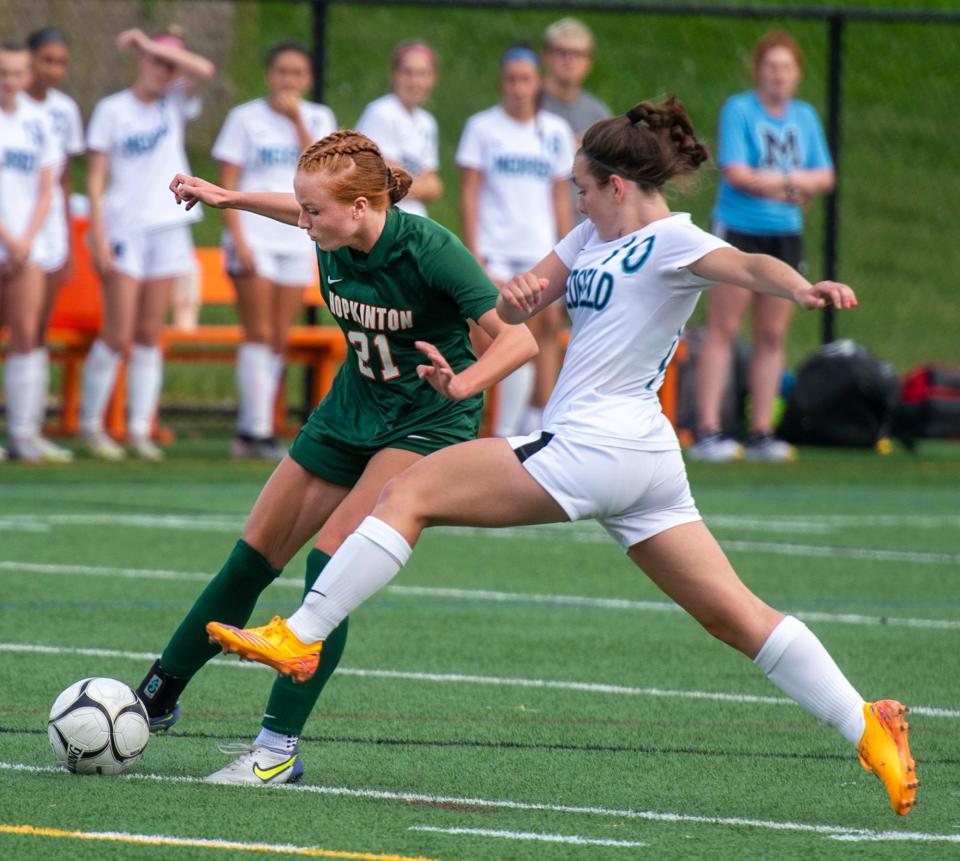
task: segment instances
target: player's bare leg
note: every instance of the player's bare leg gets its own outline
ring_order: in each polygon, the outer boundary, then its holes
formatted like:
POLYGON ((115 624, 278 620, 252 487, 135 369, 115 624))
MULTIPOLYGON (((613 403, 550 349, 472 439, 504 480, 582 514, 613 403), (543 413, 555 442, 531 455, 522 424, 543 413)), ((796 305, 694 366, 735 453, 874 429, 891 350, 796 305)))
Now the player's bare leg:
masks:
POLYGON ((676 526, 630 548, 628 556, 672 599, 686 610, 714 636, 744 653, 756 663, 773 683, 813 715, 837 729, 856 747, 865 768, 876 773, 885 785, 894 811, 903 816, 913 807, 918 783, 908 743, 904 706, 890 699, 866 704, 817 639, 799 620, 772 609, 747 589, 702 521, 676 526))

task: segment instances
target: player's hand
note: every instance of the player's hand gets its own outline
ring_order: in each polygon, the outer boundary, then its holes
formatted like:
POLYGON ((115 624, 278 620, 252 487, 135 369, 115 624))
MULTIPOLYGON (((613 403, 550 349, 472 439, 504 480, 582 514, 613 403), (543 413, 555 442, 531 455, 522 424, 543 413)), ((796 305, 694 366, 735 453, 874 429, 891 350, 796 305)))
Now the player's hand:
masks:
POLYGON ((283 92, 272 97, 270 101, 271 106, 279 113, 296 123, 300 118, 300 97, 297 93, 283 92))
POLYGON ((838 309, 849 309, 855 307, 858 303, 854 291, 847 285, 832 281, 821 281, 814 284, 811 288, 800 293, 796 298, 797 303, 803 308, 810 310, 831 306, 838 309))
POLYGON ((104 241, 100 242, 93 242, 91 245, 92 260, 94 267, 101 279, 104 279, 114 267, 114 257, 109 242, 104 241))
POLYGON ((550 285, 546 279, 539 278, 531 272, 526 272, 517 275, 501 287, 501 295, 506 303, 522 313, 531 314, 538 309, 543 291, 550 285))
POLYGON ((190 210, 199 202, 217 208, 226 208, 229 198, 229 192, 221 187, 197 177, 181 174, 177 174, 171 182, 169 186, 170 191, 174 194, 177 204, 185 204, 185 209, 190 210))
POLYGON ((435 389, 448 399, 458 401, 463 399, 465 393, 458 391, 457 376, 447 361, 435 346, 425 341, 416 341, 415 345, 426 357, 431 364, 417 365, 417 373, 419 378, 425 380, 435 389))
POLYGON ((27 262, 30 252, 30 243, 19 237, 10 237, 5 244, 7 251, 7 258, 5 266, 7 274, 13 274, 19 271, 27 262))
POLYGON ((252 248, 244 242, 238 242, 234 241, 234 255, 236 266, 236 274, 245 275, 251 275, 256 274, 256 264, 254 254, 252 248))
POLYGON ((148 36, 139 28, 131 28, 120 33, 116 38, 116 45, 118 49, 123 50, 132 47, 143 48, 150 40, 148 36))

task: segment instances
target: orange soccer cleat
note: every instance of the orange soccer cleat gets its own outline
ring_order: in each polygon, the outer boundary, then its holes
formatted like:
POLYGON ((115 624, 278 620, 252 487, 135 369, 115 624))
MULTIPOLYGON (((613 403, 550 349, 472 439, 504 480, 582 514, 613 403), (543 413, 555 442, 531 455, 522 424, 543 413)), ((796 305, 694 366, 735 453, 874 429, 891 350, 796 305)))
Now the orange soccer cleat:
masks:
POLYGON ((307 682, 316 673, 323 641, 306 644, 302 643, 290 629, 282 617, 276 616, 267 625, 256 628, 244 629, 217 622, 208 622, 206 629, 211 641, 219 644, 224 651, 238 654, 241 658, 266 664, 282 674, 291 676, 295 682, 307 682))
POLYGON ((908 741, 909 725, 905 718, 908 709, 896 700, 881 700, 876 702, 863 704, 866 726, 858 747, 858 755, 863 768, 877 775, 884 784, 889 795, 892 808, 898 815, 905 816, 915 804, 916 791, 920 784, 916 776, 915 763, 910 753, 908 741))

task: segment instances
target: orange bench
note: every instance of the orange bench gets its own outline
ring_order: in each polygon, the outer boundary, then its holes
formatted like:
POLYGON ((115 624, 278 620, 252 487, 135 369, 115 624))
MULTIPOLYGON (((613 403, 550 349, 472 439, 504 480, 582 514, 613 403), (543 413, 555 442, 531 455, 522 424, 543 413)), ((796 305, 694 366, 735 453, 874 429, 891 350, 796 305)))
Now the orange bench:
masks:
MULTIPOLYGON (((60 421, 51 431, 64 435, 75 435, 79 427, 80 393, 83 361, 99 330, 102 314, 101 292, 85 241, 87 224, 84 219, 74 219, 75 276, 61 290, 54 309, 48 341, 52 358, 62 364, 60 421)), ((318 400, 326 393, 345 354, 344 339, 336 326, 296 326, 291 331, 288 346, 290 361, 305 364, 313 369, 313 399, 318 400)), ((183 360, 197 362, 233 362, 242 336, 240 325, 203 325, 189 331, 166 326, 161 341, 167 360, 183 360)), ((234 305, 234 289, 225 271, 223 251, 219 248, 199 248, 196 252, 203 305, 234 305)), ((125 436, 125 369, 122 365, 106 418, 107 431, 120 440, 125 436)), ((287 421, 285 392, 280 389, 275 409, 275 422, 278 433, 291 434, 298 426, 287 421)), ((315 306, 323 303, 316 280, 307 291, 306 302, 315 306)))

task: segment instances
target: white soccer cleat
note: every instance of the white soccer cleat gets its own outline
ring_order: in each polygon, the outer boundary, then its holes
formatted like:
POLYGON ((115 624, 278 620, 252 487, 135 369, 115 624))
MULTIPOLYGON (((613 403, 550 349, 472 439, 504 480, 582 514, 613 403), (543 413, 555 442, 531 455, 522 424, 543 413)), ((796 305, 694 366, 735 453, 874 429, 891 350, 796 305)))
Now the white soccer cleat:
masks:
POLYGON ((41 453, 35 442, 35 439, 31 437, 11 437, 9 441, 9 455, 10 459, 26 463, 36 464, 44 461, 41 453))
POLYGON ((778 463, 791 462, 796 459, 796 449, 785 441, 778 439, 771 434, 758 434, 751 436, 744 450, 744 456, 746 460, 778 463))
POLYGON ((696 461, 711 462, 730 462, 742 459, 743 455, 743 448, 737 441, 730 437, 724 436, 719 433, 711 433, 703 436, 693 445, 686 450, 689 458, 696 461))
POLYGON ((49 463, 70 463, 75 459, 72 451, 64 447, 57 445, 51 441, 41 436, 38 436, 33 439, 34 444, 39 451, 43 461, 49 463))
POLYGON ((82 438, 84 446, 89 453, 99 459, 116 462, 126 459, 126 453, 122 446, 101 430, 83 431, 82 438))
POLYGON ((128 447, 133 454, 142 459, 152 462, 161 462, 165 456, 164 452, 147 437, 135 436, 130 436, 128 440, 128 447))
POLYGON ((222 769, 206 777, 204 782, 227 785, 267 786, 298 782, 305 771, 297 748, 292 752, 279 752, 261 745, 227 744, 217 746, 220 751, 227 754, 239 753, 238 758, 222 769))

